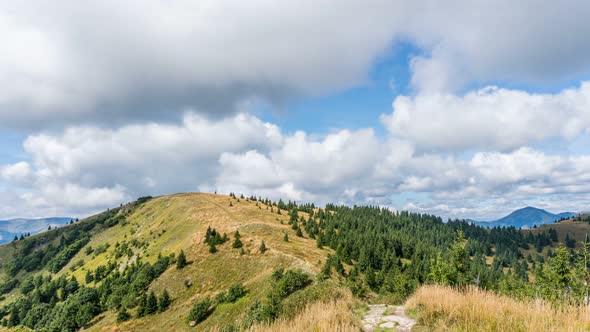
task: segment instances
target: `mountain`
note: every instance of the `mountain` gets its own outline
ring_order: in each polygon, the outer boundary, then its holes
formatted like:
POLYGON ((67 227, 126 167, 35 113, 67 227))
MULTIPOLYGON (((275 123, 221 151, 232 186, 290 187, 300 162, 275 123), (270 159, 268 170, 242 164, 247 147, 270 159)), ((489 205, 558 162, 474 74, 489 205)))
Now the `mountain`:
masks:
POLYGON ((543 224, 552 223, 560 219, 573 217, 578 214, 571 212, 564 212, 556 214, 553 214, 545 210, 532 207, 526 207, 514 211, 505 217, 492 221, 475 221, 476 224, 485 227, 508 227, 512 226, 516 228, 531 228, 535 225, 539 226, 543 224))
POLYGON ((69 223, 73 219, 68 217, 53 217, 49 218, 40 218, 30 219, 22 218, 6 220, 0 220, 0 244, 12 241, 15 236, 20 237, 20 235, 29 233, 33 235, 48 229, 49 226, 54 227, 59 227, 69 223))
MULTIPOLYGON (((248 199, 209 194, 193 193, 142 199, 59 228, 0 246, 0 319, 12 319, 10 304, 39 291, 32 289, 54 288, 32 284, 32 277, 39 274, 51 275, 54 283, 65 277, 66 287, 79 291, 63 300, 64 291, 56 292, 57 305, 44 295, 34 317, 48 317, 49 321, 23 319, 20 324, 46 327, 48 331, 77 331, 83 326, 85 331, 207 331, 211 330, 238 331, 231 327, 243 321, 243 315, 255 324, 260 314, 250 308, 266 300, 273 289, 283 290, 276 298, 281 301, 281 307, 293 314, 318 298, 327 301, 317 312, 336 308, 332 301, 339 298, 346 301, 340 310, 345 310, 352 300, 350 290, 334 280, 314 281, 332 250, 327 247, 320 248, 304 229, 299 237, 291 224, 287 208, 248 199), (142 296, 154 292, 160 302, 165 289, 170 298, 169 309, 150 308, 145 315, 140 310, 142 296), (182 250, 186 265, 179 269, 175 262, 182 250), (102 295, 106 279, 110 294, 102 295), (277 285, 270 280, 276 280, 285 286, 277 285), (291 297, 287 295, 303 288, 291 297), (235 241, 237 230, 240 243, 235 241), (279 268, 281 275, 272 273, 279 268), (263 241, 267 250, 261 250, 263 241), (283 240, 287 232, 289 241, 283 240)), ((322 330, 352 330, 339 321, 322 330)), ((279 314, 262 307, 269 316, 279 314)), ((322 324, 331 324, 324 314, 322 324)), ((310 327, 301 326, 300 330, 314 330, 310 327)), ((350 317, 344 323, 352 324, 350 317)), ((279 327, 272 330, 286 330, 279 327)))
MULTIPOLYGON (((467 245, 460 237, 475 235, 483 245, 473 246, 474 256, 485 257, 469 264, 469 271, 484 271, 490 288, 513 276, 485 263, 507 257, 512 257, 538 243, 542 252, 555 245, 544 234, 524 237, 512 230, 503 229, 487 232, 477 227, 467 227, 463 221, 444 222, 437 216, 402 211, 397 213, 377 206, 347 206, 328 204, 323 208, 308 204, 202 193, 185 193, 156 197, 146 197, 67 225, 0 245, 0 331, 202 331, 359 331, 363 329, 360 317, 370 302, 402 303, 431 278, 453 279, 456 256, 449 249, 467 245)), ((518 264, 519 273, 534 273, 528 264, 518 264)))

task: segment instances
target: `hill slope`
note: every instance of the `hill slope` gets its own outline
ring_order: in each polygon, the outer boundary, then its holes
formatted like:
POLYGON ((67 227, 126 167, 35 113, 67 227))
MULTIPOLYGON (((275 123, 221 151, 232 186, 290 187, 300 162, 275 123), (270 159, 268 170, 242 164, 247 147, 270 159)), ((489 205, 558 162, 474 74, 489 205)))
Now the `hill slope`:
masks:
POLYGON ((556 214, 553 214, 545 210, 532 207, 526 207, 515 211, 504 217, 493 221, 483 222, 476 222, 478 225, 486 227, 510 227, 512 226, 516 228, 531 228, 535 225, 539 226, 543 224, 552 223, 563 218, 569 218, 575 216, 577 213, 569 212, 564 212, 556 214))
MULTIPOLYGON (((117 312, 111 310, 101 313, 87 329, 92 331, 109 330, 115 326, 130 331, 161 331, 163 326, 170 330, 181 331, 190 329, 187 318, 194 302, 207 297, 212 297, 236 284, 241 284, 247 289, 247 295, 234 303, 220 304, 205 321, 199 324, 199 330, 230 326, 257 301, 264 299, 271 289, 270 276, 277 268, 300 269, 312 277, 319 271, 330 250, 317 248, 315 240, 304 237, 298 237, 288 223, 289 217, 284 210, 280 216, 275 208, 257 202, 225 196, 200 194, 180 194, 155 198, 146 202, 122 207, 62 228, 25 239, 25 241, 40 240, 53 235, 58 242, 61 233, 77 227, 88 227, 90 236, 82 248, 56 274, 56 278, 63 276, 74 277, 81 286, 100 287, 101 282, 86 282, 87 273, 112 264, 116 270, 122 271, 139 259, 143 262, 154 264, 162 257, 177 255, 182 250, 186 255, 189 264, 181 270, 171 265, 151 282, 147 291, 162 294, 165 288, 172 300, 169 310, 117 324, 117 312), (209 246, 204 242, 208 227, 228 236, 228 241, 216 246, 217 252, 211 254, 209 246), (233 235, 237 230, 244 246, 240 249, 232 248, 233 235), (263 240, 268 250, 262 254, 260 247, 263 240), (86 225, 105 219, 103 223, 91 227, 86 225), (288 242, 283 241, 285 232, 290 236, 288 242)), ((336 284, 328 281, 307 287, 305 292, 319 292, 325 299, 344 296, 347 292, 336 284)), ((0 261, 5 262, 24 245, 17 242, 0 247, 0 261)), ((31 275, 47 275, 47 267, 41 271, 27 272, 20 269, 15 278, 22 281, 31 275)), ((16 289, 6 295, 0 306, 14 301, 21 295, 16 289)), ((5 264, 0 273, 0 282, 11 279, 5 264)), ((307 301, 304 293, 299 301, 307 301)), ((285 299, 285 305, 294 300, 285 299)))

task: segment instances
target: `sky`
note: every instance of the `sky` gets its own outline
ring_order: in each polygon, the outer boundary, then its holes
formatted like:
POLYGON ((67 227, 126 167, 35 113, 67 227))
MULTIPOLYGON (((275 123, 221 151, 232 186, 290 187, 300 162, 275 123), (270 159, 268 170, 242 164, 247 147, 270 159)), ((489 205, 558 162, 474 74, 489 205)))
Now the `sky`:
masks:
POLYGON ((384 1, 307 1, 146 0, 140 1, 6 1, 0 3, 0 146, 0 218, 60 216, 83 217, 142 196, 197 191, 246 194, 302 202, 381 205, 393 209, 435 214, 447 218, 495 219, 523 206, 534 206, 554 212, 590 210, 590 52, 589 1, 384 1))

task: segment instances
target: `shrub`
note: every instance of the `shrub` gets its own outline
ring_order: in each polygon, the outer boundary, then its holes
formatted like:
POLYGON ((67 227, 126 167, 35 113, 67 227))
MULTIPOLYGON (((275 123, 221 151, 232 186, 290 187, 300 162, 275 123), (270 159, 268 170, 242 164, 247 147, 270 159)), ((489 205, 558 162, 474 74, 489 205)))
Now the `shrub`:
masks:
POLYGON ((124 308, 118 312, 116 321, 119 323, 126 321, 131 318, 131 316, 124 308))
POLYGON ((195 321, 197 324, 203 321, 213 312, 214 308, 212 306, 212 302, 208 297, 202 300, 195 303, 191 309, 188 318, 189 321, 195 321))

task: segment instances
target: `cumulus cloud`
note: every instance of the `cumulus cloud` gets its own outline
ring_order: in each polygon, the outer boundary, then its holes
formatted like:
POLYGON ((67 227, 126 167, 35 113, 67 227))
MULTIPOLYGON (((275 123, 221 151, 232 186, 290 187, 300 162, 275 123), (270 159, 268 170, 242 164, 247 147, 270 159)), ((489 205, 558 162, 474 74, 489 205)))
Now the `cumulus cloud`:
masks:
POLYGON ((590 3, 572 0, 558 3, 530 1, 498 1, 491 3, 457 1, 445 2, 422 1, 404 2, 373 0, 368 2, 348 1, 281 1, 280 4, 265 0, 242 2, 213 0, 201 1, 93 1, 87 2, 42 0, 34 2, 6 1, 0 5, 0 36, 4 42, 0 48, 0 126, 34 127, 99 121, 115 123, 165 119, 188 107, 210 114, 223 116, 236 111, 236 105, 245 100, 261 99, 277 104, 301 95, 315 95, 366 83, 370 66, 400 40, 416 44, 423 52, 411 59, 412 81, 417 91, 452 92, 470 81, 510 80, 521 82, 562 79, 590 70, 590 50, 584 33, 590 26, 585 14, 590 10, 590 3))
POLYGON ((39 215, 76 214, 99 210, 142 195, 201 190, 244 193, 318 202, 393 204, 392 196, 419 192, 429 198, 417 203, 408 198, 405 208, 454 216, 480 216, 521 204, 568 208, 590 202, 590 156, 551 155, 537 147, 550 140, 570 141, 588 135, 590 126, 590 83, 548 94, 494 87, 464 92, 465 87, 497 81, 531 85, 575 79, 590 71, 590 46, 583 31, 590 31, 590 3, 572 0, 558 3, 499 1, 492 3, 456 1, 439 2, 427 1, 400 2, 376 0, 368 2, 283 1, 279 4, 265 0, 243 3, 232 1, 130 1, 53 2, 44 0, 31 3, 7 1, 0 4, 0 36, 5 41, 0 48, 0 128, 25 128, 31 133, 24 143, 27 159, 0 166, 0 216, 22 215, 22 211, 39 215), (321 136, 303 131, 289 133, 248 113, 259 100, 276 105, 300 96, 321 95, 369 82, 369 68, 400 41, 411 43, 420 50, 409 58, 411 94, 395 98, 392 112, 381 117, 385 133, 373 128, 354 130, 342 128, 321 136))
POLYGON ((44 126, 51 122, 136 120, 161 118, 184 107, 192 107, 202 112, 224 115, 235 110, 236 103, 255 96, 277 103, 295 96, 321 93, 349 87, 366 81, 369 66, 390 44, 396 20, 386 1, 375 1, 376 7, 352 1, 339 2, 337 12, 331 2, 289 1, 278 4, 264 0, 244 3, 232 1, 151 1, 92 1, 88 3, 40 1, 34 4, 8 1, 0 5, 0 37, 6 41, 0 48, 0 124, 31 126, 43 119, 44 126))
POLYGON ((544 94, 528 93, 524 91, 490 87, 460 95, 438 93, 413 96, 398 96, 393 103, 393 113, 382 117, 383 122, 393 136, 413 142, 420 148, 430 150, 500 149, 504 150, 517 148, 525 145, 537 143, 550 138, 562 138, 570 140, 588 132, 590 125, 590 82, 582 82, 578 88, 567 89, 555 94, 544 94))
POLYGON ((195 191, 202 187, 214 184, 213 180, 217 172, 217 163, 221 154, 254 149, 264 151, 281 144, 282 136, 277 126, 262 121, 250 115, 241 114, 218 120, 210 120, 198 114, 187 112, 181 123, 165 125, 161 124, 129 125, 114 130, 87 126, 69 128, 61 133, 53 134, 48 133, 32 135, 25 140, 24 147, 31 159, 31 163, 21 162, 0 167, 0 181, 28 184, 23 194, 14 194, 20 198, 22 210, 42 210, 46 207, 55 206, 65 212, 102 209, 145 194, 159 194, 182 191, 195 191))
POLYGON ((222 119, 210 120, 191 112, 185 114, 183 122, 175 125, 146 124, 125 126, 118 129, 100 129, 92 127, 72 127, 59 134, 40 134, 29 137, 24 145, 32 161, 1 166, 3 181, 18 181, 23 190, 11 193, 13 204, 0 212, 8 216, 15 207, 39 213, 68 214, 99 210, 147 194, 162 194, 185 191, 199 191, 240 192, 270 197, 322 203, 332 202, 352 204, 361 203, 391 206, 395 196, 405 193, 423 193, 428 199, 392 206, 441 214, 447 216, 483 218, 493 211, 501 211, 524 204, 529 205, 573 207, 573 202, 590 202, 590 155, 570 156, 550 155, 527 146, 508 152, 477 151, 467 158, 444 152, 419 152, 410 141, 392 137, 379 138, 372 129, 339 130, 323 136, 310 135, 302 131, 283 133, 274 125, 247 114, 239 114, 222 119))
POLYGON ((9 165, 0 166, 0 178, 8 182, 15 184, 19 184, 27 181, 31 173, 31 169, 29 163, 25 162, 17 162, 17 163, 9 165))

